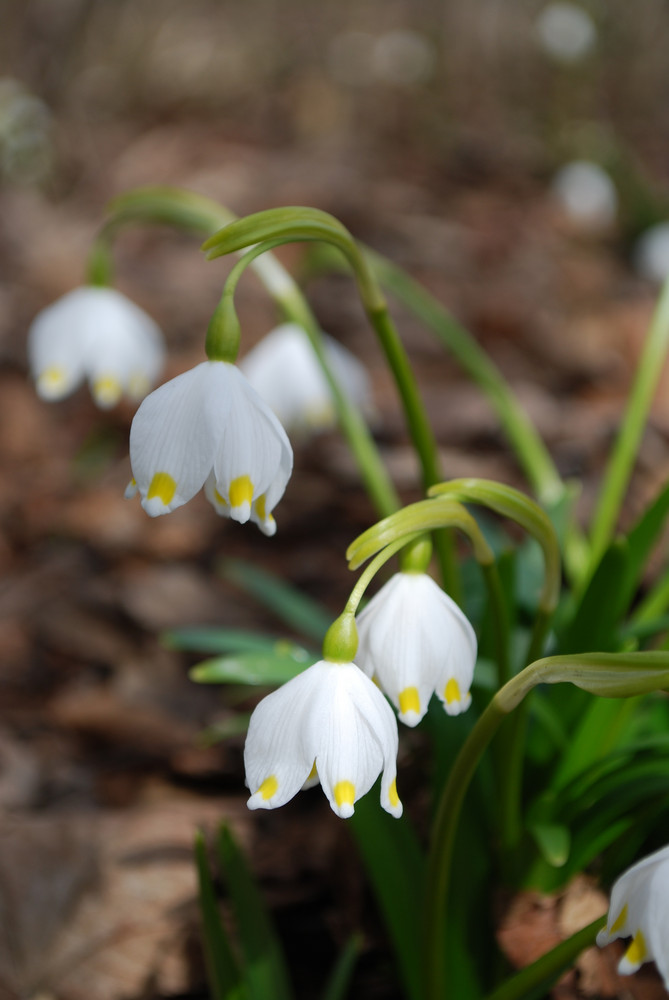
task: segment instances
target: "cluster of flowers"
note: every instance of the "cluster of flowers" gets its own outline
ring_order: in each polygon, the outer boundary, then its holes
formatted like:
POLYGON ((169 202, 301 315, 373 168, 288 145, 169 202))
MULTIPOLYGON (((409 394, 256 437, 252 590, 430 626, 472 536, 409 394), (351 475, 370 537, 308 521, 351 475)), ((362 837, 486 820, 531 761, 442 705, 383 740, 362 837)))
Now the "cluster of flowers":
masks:
MULTIPOLYGON (((381 805, 394 817, 403 814, 395 780, 399 729, 387 695, 405 724, 415 727, 426 712, 433 693, 450 716, 467 710, 477 651, 476 635, 464 613, 425 572, 397 572, 358 615, 354 643, 344 644, 350 655, 326 657, 262 700, 251 717, 245 751, 249 809, 274 808, 288 802, 300 789, 320 782, 334 812, 347 818, 381 773, 381 805)), ((266 398, 278 387, 273 406, 294 429, 327 425, 335 418, 326 383, 311 359, 303 330, 287 324, 272 333, 246 361, 247 375, 263 389, 262 396, 237 366, 226 361, 206 361, 166 383, 143 399, 133 421, 129 445, 133 476, 126 495, 139 493, 143 507, 152 517, 172 511, 192 498, 202 488, 217 512, 240 522, 252 520, 269 536, 277 530, 272 512, 284 492, 292 470, 292 449, 284 428, 266 398), (288 392, 289 372, 296 376, 295 392, 288 392)), ((64 397, 87 377, 96 401, 103 407, 113 406, 124 392, 135 397, 144 396, 161 371, 164 353, 161 333, 151 319, 116 290, 90 286, 70 293, 38 316, 29 334, 29 356, 39 395, 48 400, 64 397)), ((633 936, 619 969, 630 973, 654 958, 669 988, 669 958, 664 942, 666 921, 657 919, 665 911, 669 883, 669 847, 636 864, 614 884, 608 924, 597 939, 602 946, 617 937, 633 936)), ((367 382, 358 362, 331 341, 328 347, 330 363, 357 397, 367 392, 367 382)))

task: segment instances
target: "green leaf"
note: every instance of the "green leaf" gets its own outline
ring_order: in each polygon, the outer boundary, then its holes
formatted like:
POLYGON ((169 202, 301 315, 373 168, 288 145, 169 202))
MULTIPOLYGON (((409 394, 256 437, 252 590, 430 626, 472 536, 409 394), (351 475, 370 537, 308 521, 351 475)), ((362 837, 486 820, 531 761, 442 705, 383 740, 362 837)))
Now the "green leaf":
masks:
POLYGON ((362 937, 358 934, 354 934, 347 943, 339 957, 331 973, 321 1000, 344 1000, 350 984, 356 962, 362 948, 362 937))
POLYGON ((202 627, 178 628, 161 634, 161 641, 167 648, 202 653, 224 653, 242 651, 272 650, 276 647, 277 637, 222 627, 202 627))
POLYGON ((627 537, 629 557, 627 571, 619 581, 620 595, 619 599, 623 610, 627 610, 639 585, 644 568, 658 540, 669 513, 669 484, 667 484, 639 520, 627 537))
POLYGON ((560 637, 560 651, 566 653, 593 650, 611 651, 617 647, 616 627, 624 609, 624 594, 621 598, 621 582, 630 573, 630 557, 628 544, 624 539, 614 541, 607 550, 598 566, 569 623, 560 637))
POLYGON ((371 793, 357 802, 354 814, 349 821, 363 858, 365 868, 391 936, 407 994, 410 1000, 422 1000, 423 944, 422 940, 423 916, 420 900, 424 874, 424 862, 416 836, 406 817, 395 819, 384 812, 371 793))
POLYGON ((272 611, 286 624, 307 636, 321 642, 332 621, 332 616, 324 607, 281 579, 248 563, 238 560, 224 560, 219 565, 219 571, 224 578, 230 580, 255 597, 259 602, 272 611))
POLYGON ((290 1000, 292 992, 282 950, 257 885, 250 872, 245 856, 236 843, 229 828, 223 824, 218 839, 218 851, 234 910, 244 962, 244 976, 250 1000, 290 1000))
POLYGON ((247 995, 242 983, 239 968, 220 918, 216 896, 210 871, 204 839, 199 831, 195 839, 194 851, 198 877, 199 901, 203 924, 204 951, 208 974, 209 983, 215 1000, 247 1000, 247 995))
POLYGON ((559 868, 565 864, 569 855, 571 837, 569 829, 560 823, 544 823, 538 822, 528 825, 528 829, 546 862, 553 867, 559 868))
POLYGON ((308 652, 301 647, 281 640, 275 644, 274 650, 240 653, 236 655, 209 659, 198 664, 189 671, 189 678, 197 683, 238 684, 268 686, 278 686, 293 678, 317 660, 316 656, 308 652))

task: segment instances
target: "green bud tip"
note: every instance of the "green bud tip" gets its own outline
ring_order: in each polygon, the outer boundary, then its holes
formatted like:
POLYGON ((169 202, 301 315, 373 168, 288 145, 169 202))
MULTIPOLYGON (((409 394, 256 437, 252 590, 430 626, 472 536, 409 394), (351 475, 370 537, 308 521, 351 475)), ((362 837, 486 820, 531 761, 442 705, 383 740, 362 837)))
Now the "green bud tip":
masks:
POLYGON ((336 663, 348 663, 353 661, 358 647, 358 635, 355 617, 352 613, 344 613, 334 621, 327 631, 323 643, 323 659, 336 663))

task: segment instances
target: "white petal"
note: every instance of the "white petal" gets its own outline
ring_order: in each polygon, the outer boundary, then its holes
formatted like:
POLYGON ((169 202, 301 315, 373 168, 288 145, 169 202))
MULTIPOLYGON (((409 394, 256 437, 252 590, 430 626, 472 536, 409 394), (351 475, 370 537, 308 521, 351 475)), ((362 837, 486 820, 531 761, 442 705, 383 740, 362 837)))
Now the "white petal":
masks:
POLYGON ((251 517, 253 503, 263 496, 266 518, 257 515, 258 521, 264 523, 283 493, 292 469, 292 450, 285 432, 272 412, 235 366, 227 365, 229 372, 229 405, 223 430, 214 459, 214 468, 217 490, 230 506, 230 517, 243 523, 251 517))
POLYGON ((228 403, 228 366, 220 362, 205 362, 169 381, 152 393, 140 405, 132 424, 130 436, 130 455, 132 468, 144 509, 153 516, 169 512, 187 502, 203 485, 212 468, 228 403))
POLYGON ((248 803, 249 808, 273 808, 284 804, 296 794, 308 779, 315 759, 305 744, 304 731, 307 716, 311 711, 316 689, 320 681, 320 670, 314 670, 315 664, 262 700, 252 714, 245 746, 244 757, 247 784, 252 793, 248 803))
MULTIPOLYGON (((322 662, 320 666, 321 678, 312 709, 306 718, 305 742, 309 753, 313 753, 323 789, 334 811, 344 819, 352 815, 354 802, 369 791, 380 773, 385 772, 382 784, 382 804, 388 809, 391 785, 395 777, 395 763, 397 752, 397 727, 392 711, 380 692, 354 663, 338 664, 322 662)), ((396 815, 401 807, 396 796, 391 809, 396 815)))
POLYGON ((74 390, 84 377, 86 364, 85 345, 86 319, 90 310, 90 288, 79 288, 65 295, 55 303, 40 312, 31 325, 28 335, 28 353, 31 372, 36 381, 38 394, 45 399, 56 399, 64 397, 74 390))
POLYGON ((122 294, 112 288, 93 288, 96 301, 91 300, 91 313, 86 330, 86 342, 87 368, 91 390, 99 404, 103 406, 113 405, 123 391, 135 398, 143 398, 154 383, 163 366, 164 358, 163 338, 159 328, 147 314, 122 294), (115 389, 116 399, 109 399, 110 388, 115 389))

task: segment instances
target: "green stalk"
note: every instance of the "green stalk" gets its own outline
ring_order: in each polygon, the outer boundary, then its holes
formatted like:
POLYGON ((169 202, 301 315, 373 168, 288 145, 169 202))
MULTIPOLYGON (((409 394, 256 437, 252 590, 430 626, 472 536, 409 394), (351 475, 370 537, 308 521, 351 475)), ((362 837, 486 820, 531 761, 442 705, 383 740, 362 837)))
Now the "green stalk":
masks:
POLYGON ((526 475, 541 502, 547 505, 555 504, 564 494, 565 486, 545 446, 499 370, 467 330, 457 322, 433 296, 403 270, 373 251, 366 251, 374 270, 382 284, 432 330, 453 355, 463 369, 484 392, 495 410, 526 475))
POLYGON ((587 572, 582 582, 584 588, 600 561, 612 536, 636 458, 649 411, 669 347, 669 278, 663 286, 646 338, 616 442, 610 457, 602 488, 592 522, 590 559, 587 572))
MULTIPOLYGON (((400 501, 365 422, 357 408, 343 391, 329 366, 321 330, 298 286, 276 258, 269 253, 249 262, 286 318, 304 327, 331 391, 341 428, 357 464, 366 490, 378 514, 383 517, 398 509, 400 501)), ((109 244, 120 228, 126 225, 140 223, 165 224, 208 236, 236 221, 236 216, 217 202, 194 193, 167 187, 149 187, 135 190, 114 200, 109 207, 110 215, 93 247, 90 270, 95 277, 109 257, 109 244)))

